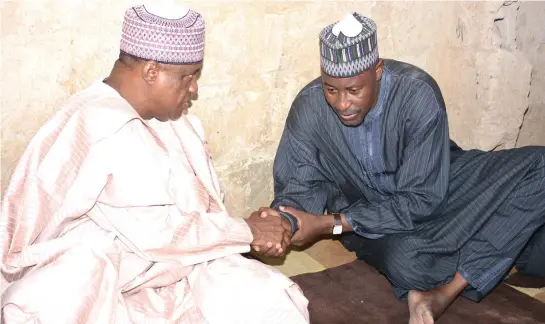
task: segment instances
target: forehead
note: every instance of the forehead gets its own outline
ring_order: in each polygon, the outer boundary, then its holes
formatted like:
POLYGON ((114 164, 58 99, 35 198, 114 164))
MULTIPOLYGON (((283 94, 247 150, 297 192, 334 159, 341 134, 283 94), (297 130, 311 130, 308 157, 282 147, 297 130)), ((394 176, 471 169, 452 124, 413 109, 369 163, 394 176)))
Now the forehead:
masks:
POLYGON ((342 77, 344 78, 337 77, 333 77, 326 74, 322 71, 322 81, 323 85, 327 86, 331 86, 336 88, 340 88, 361 87, 373 82, 375 78, 375 69, 369 69, 357 75, 350 77, 342 77))

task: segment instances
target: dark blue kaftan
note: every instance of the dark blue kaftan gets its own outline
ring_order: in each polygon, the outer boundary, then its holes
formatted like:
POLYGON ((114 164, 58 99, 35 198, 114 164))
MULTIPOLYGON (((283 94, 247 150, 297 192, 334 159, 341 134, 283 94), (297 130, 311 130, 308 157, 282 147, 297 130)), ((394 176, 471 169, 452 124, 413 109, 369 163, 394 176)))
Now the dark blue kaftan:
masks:
MULTIPOLYGON (((398 298, 404 298, 410 289, 426 290, 443 284, 451 280, 455 272, 460 272, 471 285, 464 293, 468 298, 479 300, 491 291, 505 276, 523 251, 528 255, 529 241, 538 230, 542 233, 545 220, 545 147, 530 147, 494 152, 475 150, 464 151, 450 140, 446 108, 439 88, 433 78, 415 66, 386 59, 378 101, 359 127, 345 127, 325 100, 320 79, 314 80, 298 94, 290 110, 274 162, 275 197, 271 207, 290 206, 315 214, 325 212, 343 212, 355 233, 343 234, 341 240, 344 245, 388 277, 398 298)), ((532 255, 533 268, 545 263, 545 253, 537 259, 532 255)), ((545 244, 543 234, 531 244, 545 244)), ((530 262, 525 256, 521 269, 530 262)))

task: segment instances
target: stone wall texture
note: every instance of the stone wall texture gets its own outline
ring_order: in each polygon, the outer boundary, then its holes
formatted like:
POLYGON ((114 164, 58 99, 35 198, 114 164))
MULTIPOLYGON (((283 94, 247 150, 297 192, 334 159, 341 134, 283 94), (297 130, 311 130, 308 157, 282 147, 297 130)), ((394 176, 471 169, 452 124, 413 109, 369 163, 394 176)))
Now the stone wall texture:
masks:
MULTIPOLYGON (((249 211, 269 203, 272 196, 272 162, 290 104, 298 91, 307 83, 319 75, 318 34, 323 27, 341 18, 346 12, 357 11, 374 19, 378 26, 379 49, 382 57, 407 61, 426 69, 439 83, 448 107, 451 135, 462 147, 490 150, 533 144, 545 144, 545 91, 545 25, 543 21, 545 7, 543 2, 387 2, 365 1, 188 1, 182 3, 204 14, 207 24, 205 68, 200 83, 199 98, 191 110, 203 120, 217 168, 226 191, 226 202, 235 217, 245 217, 249 211)), ((122 0, 35 0, 5 1, 0 3, 1 35, 1 188, 4 192, 15 163, 36 131, 60 106, 69 96, 108 74, 118 53, 120 28, 125 8, 139 2, 122 0)))
POLYGON ((524 122, 517 141, 517 146, 522 146, 538 144, 545 145, 545 1, 538 2, 525 2, 521 3, 517 15, 516 34, 516 48, 524 54, 533 67, 531 81, 531 85, 529 99, 529 107, 524 119, 524 122))

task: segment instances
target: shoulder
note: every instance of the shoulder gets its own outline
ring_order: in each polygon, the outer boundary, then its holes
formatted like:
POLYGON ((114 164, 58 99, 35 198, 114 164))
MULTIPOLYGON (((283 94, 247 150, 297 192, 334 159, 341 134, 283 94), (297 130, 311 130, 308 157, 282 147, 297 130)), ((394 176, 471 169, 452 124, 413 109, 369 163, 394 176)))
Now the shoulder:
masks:
POLYGON ((78 140, 90 145, 112 135, 130 121, 139 117, 135 110, 120 96, 112 89, 108 90, 106 85, 101 86, 96 83, 70 97, 50 119, 40 127, 33 140, 38 141, 44 140, 51 143, 60 138, 75 136, 78 140))
POLYGON ((44 162, 48 160, 55 164, 64 160, 65 152, 73 152, 72 155, 84 157, 96 146, 100 143, 116 137, 120 129, 124 128, 134 120, 140 123, 140 118, 134 109, 120 96, 111 88, 111 92, 96 83, 70 97, 54 116, 39 129, 29 145, 28 151, 39 150, 42 154, 44 162))
POLYGON ((404 62, 392 60, 384 60, 385 71, 390 75, 392 86, 392 91, 407 100, 412 102, 427 101, 435 102, 438 107, 444 109, 445 105, 441 90, 437 82, 429 73, 417 66, 404 62))
POLYGON ((101 83, 96 83, 72 98, 67 105, 73 113, 71 117, 73 121, 79 123, 86 133, 87 138, 90 143, 94 143, 100 141, 113 135, 130 122, 134 122, 141 123, 141 118, 132 106, 112 88, 105 84, 101 83))
POLYGON ((425 116, 446 116, 446 106, 439 85, 431 75, 422 69, 414 65, 408 63, 392 60, 385 60, 385 73, 389 73, 390 83, 390 106, 395 107, 399 107, 399 113, 406 118, 413 120, 417 120, 426 119, 425 116))
POLYGON ((317 78, 305 86, 296 96, 290 108, 286 122, 286 127, 290 129, 290 131, 295 132, 307 131, 319 126, 321 124, 320 121, 329 108, 324 96, 322 88, 321 78, 317 78))

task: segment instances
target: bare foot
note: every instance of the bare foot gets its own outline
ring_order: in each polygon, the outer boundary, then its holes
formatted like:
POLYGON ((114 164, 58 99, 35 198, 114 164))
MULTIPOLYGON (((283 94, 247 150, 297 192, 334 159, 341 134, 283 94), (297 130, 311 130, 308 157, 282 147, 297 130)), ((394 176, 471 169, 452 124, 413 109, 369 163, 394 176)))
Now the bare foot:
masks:
POLYGON ((434 324, 436 319, 443 313, 448 306, 449 302, 446 302, 444 294, 440 290, 420 291, 413 290, 409 292, 408 303, 410 314, 409 324, 434 324))
POLYGON ((440 287, 427 291, 421 291, 413 290, 409 292, 408 299, 408 303, 410 314, 409 324, 434 324, 435 320, 439 318, 469 283, 464 279, 460 273, 456 272, 451 282, 448 283, 440 287))

